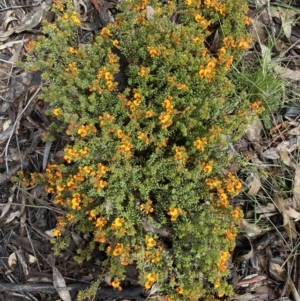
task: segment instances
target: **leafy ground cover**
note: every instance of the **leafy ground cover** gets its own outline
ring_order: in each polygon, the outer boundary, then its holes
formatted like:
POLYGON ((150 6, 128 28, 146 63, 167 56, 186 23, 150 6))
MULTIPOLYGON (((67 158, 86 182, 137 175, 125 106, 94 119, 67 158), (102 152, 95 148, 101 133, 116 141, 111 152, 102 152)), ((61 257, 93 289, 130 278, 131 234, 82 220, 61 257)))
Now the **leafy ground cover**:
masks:
POLYGON ((3 290, 23 293, 22 298, 52 300, 57 292, 63 301, 76 297, 78 290, 93 286, 81 298, 146 300, 151 298, 178 300, 232 296, 231 284, 237 299, 293 297, 297 300, 297 233, 298 205, 297 122, 297 88, 291 89, 291 81, 297 79, 297 62, 293 66, 291 52, 298 50, 291 41, 298 28, 291 24, 297 21, 297 9, 283 3, 250 4, 250 11, 245 19, 241 8, 231 1, 216 4, 211 1, 194 3, 187 1, 179 5, 152 3, 147 8, 142 2, 126 8, 126 1, 117 11, 113 3, 75 2, 75 11, 70 2, 55 1, 53 14, 49 3, 37 4, 25 9, 16 3, 15 13, 34 12, 19 24, 9 13, 5 14, 8 26, 1 34, 2 40, 26 31, 28 40, 3 42, 3 49, 16 49, 9 61, 4 58, 3 79, 11 79, 11 83, 3 97, 2 112, 8 115, 3 123, 3 182, 9 198, 3 201, 2 217, 4 246, 2 250, 5 282, 20 282, 15 285, 3 285, 3 290), (244 23, 250 24, 251 16, 253 43, 249 47, 243 29, 244 23), (22 64, 13 65, 11 78, 9 64, 25 60, 24 53, 28 53, 25 73, 22 64), (234 140, 246 127, 246 119, 251 123, 242 139, 234 140), (43 31, 31 30, 39 25, 44 16, 49 21, 43 23, 43 31), (53 284, 44 286, 42 276, 53 280, 53 284), (58 237, 53 253, 50 243, 53 236, 58 237), (102 33, 95 38, 91 32, 98 30, 102 33), (242 220, 239 207, 245 212, 242 220), (241 58, 241 50, 247 50, 241 58))

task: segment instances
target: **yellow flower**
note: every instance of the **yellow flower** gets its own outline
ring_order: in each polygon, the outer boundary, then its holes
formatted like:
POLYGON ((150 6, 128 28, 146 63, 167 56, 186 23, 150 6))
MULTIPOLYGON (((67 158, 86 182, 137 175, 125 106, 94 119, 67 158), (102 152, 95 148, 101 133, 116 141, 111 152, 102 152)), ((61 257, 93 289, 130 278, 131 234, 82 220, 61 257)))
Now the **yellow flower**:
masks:
POLYGON ((64 185, 57 185, 57 190, 58 192, 62 192, 64 189, 64 185))
POLYGON ((82 125, 78 130, 77 132, 81 137, 85 137, 87 134, 88 133, 87 130, 86 126, 82 125))
POLYGON ((163 122, 163 124, 168 122, 170 120, 171 116, 170 114, 164 112, 162 113, 161 113, 159 118, 161 122, 162 124, 163 122))
POLYGON ((120 228, 122 225, 124 221, 124 218, 118 218, 120 217, 116 218, 112 224, 111 228, 114 230, 117 228, 120 228))
POLYGON ((83 148, 79 150, 79 153, 82 155, 84 155, 88 153, 88 150, 86 146, 84 147, 83 148))
POLYGON ((121 144, 120 149, 121 152, 129 152, 133 146, 131 145, 133 144, 127 143, 125 144, 121 144))
POLYGON ((61 236, 61 231, 58 229, 56 228, 52 230, 53 235, 57 237, 57 236, 61 236))
POLYGON ((106 174, 107 171, 108 173, 109 168, 105 166, 100 163, 98 165, 98 171, 102 174, 106 174))
POLYGON ((113 79, 113 75, 109 72, 105 72, 104 77, 107 81, 112 80, 113 79))
POLYGON ((113 46, 117 47, 119 45, 119 41, 117 40, 113 40, 112 45, 113 43, 113 46))
POLYGON ((61 115, 62 111, 59 109, 57 108, 53 110, 53 114, 56 116, 57 116, 61 115))
POLYGON ((119 288, 120 284, 120 280, 119 282, 118 278, 114 278, 114 279, 115 280, 110 283, 113 288, 119 288))
POLYGON ((157 275, 154 273, 148 273, 146 277, 148 281, 155 282, 157 278, 157 275))
POLYGON ((139 70, 138 75, 142 77, 145 76, 145 77, 148 76, 150 70, 148 70, 150 69, 143 66, 140 68, 140 72, 139 70))
POLYGON ((249 46, 249 43, 246 41, 240 41, 238 44, 238 46, 240 49, 247 50, 249 46))
POLYGON ((198 139, 194 142, 194 145, 198 150, 203 151, 204 150, 204 146, 203 143, 204 145, 203 140, 202 142, 200 138, 196 138, 198 139))
POLYGON ((144 287, 148 290, 150 290, 153 284, 154 283, 150 281, 146 281, 146 284, 145 282, 144 287))
POLYGON ((171 83, 173 82, 173 78, 170 76, 168 76, 167 79, 168 82, 171 83))
POLYGON ((145 134, 140 131, 138 131, 137 134, 137 138, 141 140, 141 138, 142 140, 145 134))
POLYGON ((146 242, 148 247, 150 247, 150 248, 155 246, 156 244, 155 238, 154 240, 152 237, 150 237, 146 236, 146 242))
POLYGON ((178 294, 183 295, 184 293, 184 291, 182 287, 178 287, 176 290, 178 294))
POLYGON ((70 47, 69 50, 70 53, 73 54, 77 54, 78 52, 78 50, 72 47, 70 47))
POLYGON ((148 47, 147 48, 149 53, 151 57, 154 57, 160 55, 160 50, 155 48, 156 47, 150 46, 148 47))
POLYGON ((184 84, 179 83, 176 85, 177 89, 182 90, 188 90, 188 86, 184 84))
POLYGON ((212 170, 212 166, 208 164, 204 166, 203 171, 206 173, 210 173, 212 170))
POLYGON ((122 243, 117 243, 116 247, 114 249, 113 254, 114 256, 118 256, 122 253, 123 247, 124 247, 122 243))
POLYGON ((151 118, 153 115, 152 111, 146 111, 145 117, 147 118, 151 118))
POLYGON ((170 207, 169 210, 169 212, 167 214, 171 216, 171 221, 176 221, 176 220, 178 217, 182 212, 181 208, 170 207))

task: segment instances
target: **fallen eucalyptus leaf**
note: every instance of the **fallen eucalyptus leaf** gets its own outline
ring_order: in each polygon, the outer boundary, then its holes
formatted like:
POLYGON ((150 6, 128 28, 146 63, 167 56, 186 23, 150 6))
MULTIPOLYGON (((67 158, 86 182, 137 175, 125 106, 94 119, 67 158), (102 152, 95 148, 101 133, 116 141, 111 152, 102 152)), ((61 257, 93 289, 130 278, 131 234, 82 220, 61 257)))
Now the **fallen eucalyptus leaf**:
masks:
POLYGON ((260 154, 262 155, 262 156, 266 158, 276 160, 274 159, 279 159, 280 157, 276 148, 273 147, 273 148, 268 149, 260 154))
POLYGON ((30 30, 39 25, 42 20, 43 14, 43 9, 39 9, 38 11, 31 16, 30 15, 26 15, 21 21, 21 24, 15 28, 15 32, 18 33, 20 33, 27 30, 30 30))
POLYGON ((10 268, 10 270, 5 273, 12 272, 13 272, 15 268, 17 265, 17 259, 16 252, 14 252, 10 254, 8 258, 8 265, 10 268))
POLYGON ((257 194, 259 191, 261 187, 261 182, 260 177, 258 173, 255 173, 253 177, 250 185, 248 185, 248 187, 250 186, 249 191, 246 193, 250 196, 253 196, 257 194))
POLYGON ((53 266, 53 284, 58 293, 60 297, 63 301, 72 301, 71 298, 70 293, 67 288, 66 285, 65 281, 63 277, 56 267, 53 266))
POLYGON ((296 168, 296 164, 292 161, 289 155, 288 151, 284 150, 280 150, 279 152, 281 160, 285 163, 283 164, 285 164, 290 167, 296 168))
POLYGON ((293 204, 294 208, 299 210, 300 212, 300 163, 298 163, 295 168, 294 182, 293 193, 293 204))
POLYGON ((299 220, 300 218, 300 212, 299 212, 292 208, 287 204, 288 199, 284 199, 280 197, 277 195, 275 195, 274 200, 274 201, 277 206, 277 207, 281 213, 288 215, 290 217, 295 220, 299 220))
POLYGON ((261 132, 263 129, 263 125, 260 119, 259 118, 255 118, 255 120, 250 124, 245 132, 245 134, 248 140, 252 142, 255 141, 259 141, 261 137, 261 132))

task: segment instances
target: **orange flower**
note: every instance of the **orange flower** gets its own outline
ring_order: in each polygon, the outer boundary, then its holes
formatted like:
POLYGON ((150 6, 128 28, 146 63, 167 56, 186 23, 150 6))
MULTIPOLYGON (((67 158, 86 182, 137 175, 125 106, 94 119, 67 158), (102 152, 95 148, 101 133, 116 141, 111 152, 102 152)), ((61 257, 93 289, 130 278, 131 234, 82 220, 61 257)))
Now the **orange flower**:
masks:
POLYGON ((244 16, 244 21, 245 25, 250 25, 251 24, 251 20, 248 16, 244 16))
POLYGON ((107 224, 107 221, 102 217, 98 217, 95 223, 95 225, 96 227, 101 229, 103 227, 107 224))
POLYGON ((236 221, 240 219, 242 215, 242 210, 239 208, 235 208, 237 209, 232 210, 231 214, 236 221))
POLYGON ((149 213, 154 211, 153 207, 152 206, 152 200, 148 199, 146 203, 147 204, 141 204, 140 207, 142 211, 146 214, 150 214, 149 213))
POLYGON ((106 28, 108 27, 103 27, 100 33, 101 36, 104 37, 108 37, 112 36, 112 34, 110 30, 111 29, 106 28))

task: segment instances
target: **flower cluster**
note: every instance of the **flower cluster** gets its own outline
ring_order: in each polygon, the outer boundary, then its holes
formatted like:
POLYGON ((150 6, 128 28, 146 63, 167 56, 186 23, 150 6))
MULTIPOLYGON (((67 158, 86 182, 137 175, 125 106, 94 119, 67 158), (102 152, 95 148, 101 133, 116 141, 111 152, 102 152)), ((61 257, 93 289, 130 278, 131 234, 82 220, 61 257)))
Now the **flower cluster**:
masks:
POLYGON ((78 69, 76 63, 77 62, 72 62, 67 65, 69 66, 65 68, 65 71, 74 75, 76 75, 78 73, 78 69))
POLYGON ((156 280, 157 279, 157 275, 154 273, 148 273, 146 277, 147 279, 147 280, 144 285, 147 290, 149 290, 152 286, 156 280))
POLYGON ((211 58, 207 63, 206 65, 201 65, 200 67, 199 74, 200 78, 206 78, 210 80, 210 82, 213 78, 213 75, 216 67, 216 63, 214 58, 211 58))
POLYGON ((261 107, 262 101, 260 100, 258 100, 250 104, 249 105, 250 108, 254 114, 260 114, 265 111, 265 109, 262 105, 261 107))
POLYGON ((72 22, 77 26, 81 25, 79 24, 81 23, 77 12, 73 11, 71 14, 67 13, 64 13, 62 17, 62 19, 66 21, 70 21, 72 22))

